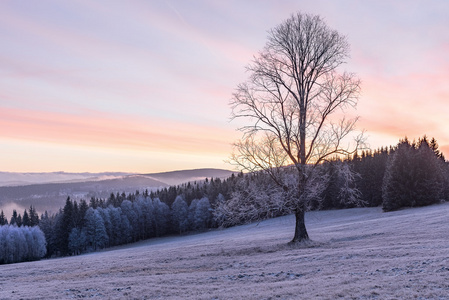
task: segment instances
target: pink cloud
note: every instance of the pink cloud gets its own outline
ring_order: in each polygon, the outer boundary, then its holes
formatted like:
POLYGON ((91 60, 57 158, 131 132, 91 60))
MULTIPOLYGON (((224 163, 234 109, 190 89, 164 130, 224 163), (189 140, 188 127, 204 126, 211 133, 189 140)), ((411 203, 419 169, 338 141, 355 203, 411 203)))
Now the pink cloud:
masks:
POLYGON ((212 153, 221 153, 229 148, 229 144, 233 141, 233 135, 231 131, 218 128, 208 128, 180 122, 166 122, 165 120, 152 118, 148 120, 140 118, 126 117, 118 115, 110 115, 103 113, 84 115, 59 114, 47 112, 2 108, 0 112, 0 136, 7 138, 78 145, 132 149, 147 149, 153 151, 179 152, 212 153))

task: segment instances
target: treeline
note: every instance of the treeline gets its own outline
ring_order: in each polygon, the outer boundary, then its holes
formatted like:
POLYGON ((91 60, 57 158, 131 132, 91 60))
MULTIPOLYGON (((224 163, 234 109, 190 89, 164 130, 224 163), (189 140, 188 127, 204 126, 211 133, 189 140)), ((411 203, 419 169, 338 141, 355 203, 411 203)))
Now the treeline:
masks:
MULTIPOLYGON (((33 206, 21 215, 14 212, 9 223, 14 225, 7 228, 27 228, 38 224, 45 236, 47 257, 66 255, 72 255, 160 236, 203 230, 221 225, 230 226, 250 221, 275 217, 291 213, 282 204, 283 194, 264 172, 247 174, 237 173, 224 180, 217 178, 174 186, 154 191, 111 194, 107 199, 91 198, 89 202, 82 200, 78 202, 67 199, 64 207, 51 216, 46 211, 39 220, 33 206), (238 217, 227 223, 226 219, 236 206, 234 201, 246 201, 246 208, 238 207, 241 213, 238 217)), ((318 184, 309 190, 307 196, 312 198, 310 210, 354 207, 362 202, 367 206, 382 206, 385 211, 406 207, 429 205, 449 198, 449 167, 435 140, 424 137, 415 142, 404 139, 397 146, 373 151, 365 151, 345 159, 334 159, 319 165, 317 175, 318 184)), ((8 223, 2 211, 0 217, 0 225, 8 223)), ((24 256, 26 261, 31 258, 24 256)))
POLYGON ((406 137, 395 146, 388 148, 382 148, 375 151, 365 151, 343 160, 335 160, 322 165, 329 177, 327 186, 322 195, 321 201, 315 208, 325 209, 354 207, 342 191, 351 190, 344 185, 349 185, 356 191, 356 196, 363 200, 364 204, 371 207, 381 206, 385 212, 405 207, 423 206, 438 203, 444 200, 449 200, 449 165, 445 160, 444 155, 439 151, 437 142, 434 138, 429 139, 425 136, 415 141, 409 141, 406 137), (350 180, 344 177, 347 172, 342 172, 341 164, 346 164, 351 170, 354 177, 350 180))
POLYGON ((33 208, 32 204, 27 212, 27 209, 24 210, 23 216, 23 218, 21 214, 17 214, 17 210, 13 210, 13 213, 9 222, 9 224, 7 218, 4 214, 3 210, 0 211, 0 226, 3 225, 9 225, 7 224, 18 226, 18 227, 25 226, 31 226, 29 227, 37 226, 39 223, 39 217, 34 207, 33 208))
MULTIPOLYGON (((425 136, 417 141, 411 142, 406 138, 393 147, 380 149, 373 151, 365 151, 346 158, 335 158, 318 165, 313 173, 315 178, 309 180, 310 186, 305 188, 305 197, 310 200, 308 210, 332 209, 350 208, 361 205, 373 207, 381 206, 385 212, 405 207, 423 206, 438 203, 449 200, 449 166, 443 155, 438 149, 438 145, 434 137, 430 140, 425 136)), ((284 189, 275 184, 265 172, 258 172, 246 175, 234 185, 229 198, 214 207, 214 216, 217 221, 225 226, 232 226, 252 221, 270 218, 282 215, 293 213, 288 197, 284 189)), ((294 190, 297 180, 293 179, 289 190, 294 190)), ((288 173, 290 168, 286 167, 281 173, 288 173)), ((297 176, 295 171, 290 176, 297 176)))
MULTIPOLYGON (((159 237, 169 234, 178 234, 190 231, 200 231, 208 228, 217 227, 217 223, 213 219, 211 202, 205 193, 200 199, 193 199, 189 201, 181 191, 190 190, 191 184, 186 184, 182 189, 178 189, 179 195, 176 195, 170 206, 162 201, 157 197, 152 198, 148 192, 116 195, 112 194, 108 199, 98 199, 92 198, 89 203, 83 200, 79 202, 67 199, 65 205, 58 213, 50 216, 46 211, 42 216, 39 224, 47 239, 47 256, 54 256, 78 254, 155 237, 159 237)), ((201 186, 208 187, 217 180, 208 181, 207 183, 195 184, 194 191, 201 186)), ((218 194, 212 203, 224 200, 224 195, 218 194)), ((162 195, 167 193, 169 189, 156 192, 162 195)), ((208 191, 204 187, 203 192, 208 191)))

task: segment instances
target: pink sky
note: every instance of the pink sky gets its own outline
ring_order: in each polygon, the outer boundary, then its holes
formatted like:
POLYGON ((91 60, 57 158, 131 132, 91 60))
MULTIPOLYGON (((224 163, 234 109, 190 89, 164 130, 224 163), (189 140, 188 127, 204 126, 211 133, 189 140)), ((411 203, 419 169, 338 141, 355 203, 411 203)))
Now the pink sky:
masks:
POLYGON ((367 131, 372 149, 396 144, 404 136, 414 139, 426 135, 436 138, 445 154, 449 158, 449 1, 444 1, 234 1, 33 1, 0 1, 0 171, 34 172, 53 171, 82 172, 118 171, 135 172, 153 172, 208 167, 233 168, 224 162, 230 155, 232 142, 239 138, 238 124, 229 121, 230 111, 228 104, 235 87, 246 78, 244 67, 265 44, 267 30, 280 23, 296 11, 321 15, 331 27, 346 35, 351 47, 351 58, 343 69, 356 73, 362 80, 362 93, 356 113, 361 117, 358 127, 367 131))

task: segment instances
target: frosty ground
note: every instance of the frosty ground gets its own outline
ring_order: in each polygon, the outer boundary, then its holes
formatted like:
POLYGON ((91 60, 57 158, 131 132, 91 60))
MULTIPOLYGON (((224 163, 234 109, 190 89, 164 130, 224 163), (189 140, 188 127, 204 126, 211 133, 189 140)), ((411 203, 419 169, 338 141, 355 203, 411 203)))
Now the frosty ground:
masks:
POLYGON ((79 256, 0 266, 0 299, 68 299, 73 298, 122 299, 282 299, 449 299, 449 202, 441 205, 383 213, 380 208, 365 208, 312 212, 306 214, 306 224, 313 242, 306 245, 294 246, 286 245, 293 234, 294 216, 288 216, 248 225, 185 236, 154 239, 106 251, 79 256))

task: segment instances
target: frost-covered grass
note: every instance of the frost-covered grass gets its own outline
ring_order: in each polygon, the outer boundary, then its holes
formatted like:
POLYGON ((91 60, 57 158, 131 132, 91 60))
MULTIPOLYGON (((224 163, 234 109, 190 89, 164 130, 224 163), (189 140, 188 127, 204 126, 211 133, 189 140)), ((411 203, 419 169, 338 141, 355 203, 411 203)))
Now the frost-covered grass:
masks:
POLYGON ((0 266, 0 299, 65 299, 69 298, 122 299, 275 299, 449 299, 449 203, 434 206, 382 213, 380 208, 367 208, 314 212, 306 214, 306 223, 313 242, 304 245, 292 246, 286 245, 293 233, 294 216, 289 216, 270 220, 259 223, 187 236, 154 239, 106 251, 79 256, 0 266))

